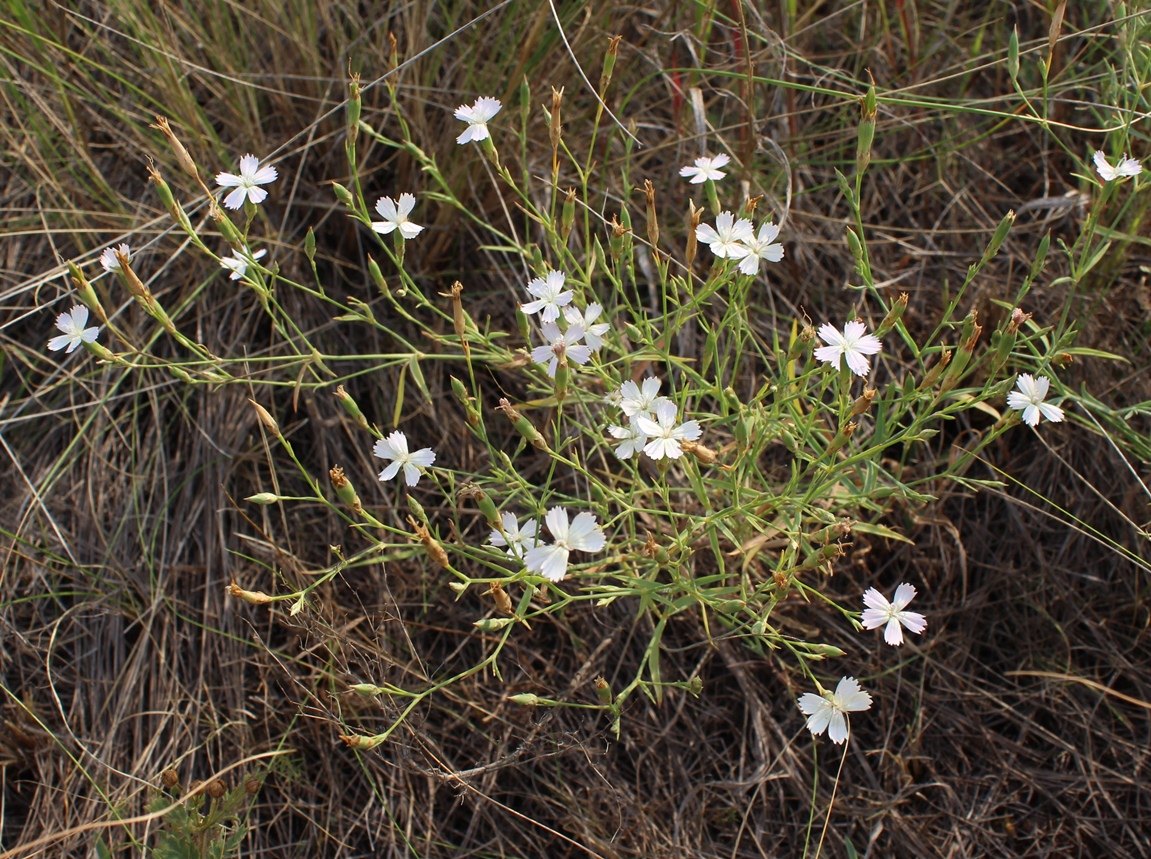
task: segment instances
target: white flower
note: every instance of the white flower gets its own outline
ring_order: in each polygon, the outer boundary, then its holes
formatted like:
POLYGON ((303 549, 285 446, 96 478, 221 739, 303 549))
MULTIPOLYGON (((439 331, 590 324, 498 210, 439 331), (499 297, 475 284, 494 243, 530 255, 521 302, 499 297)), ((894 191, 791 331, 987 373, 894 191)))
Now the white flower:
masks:
POLYGON ((897 587, 891 603, 876 588, 869 588, 863 595, 863 601, 867 607, 862 614, 862 624, 868 631, 886 625, 883 638, 889 645, 900 646, 903 642, 903 627, 917 634, 922 633, 928 624, 923 615, 915 612, 905 611, 906 607, 916 594, 915 586, 904 582, 897 587))
POLYGON ((382 197, 377 201, 376 210, 384 220, 372 222, 371 226, 374 231, 383 234, 389 234, 398 229, 402 237, 406 240, 415 238, 425 228, 408 220, 407 216, 411 213, 416 201, 414 195, 406 192, 399 195, 398 202, 389 197, 382 197))
POLYGON ((239 280, 245 276, 249 265, 253 264, 266 254, 266 250, 262 249, 252 253, 245 251, 235 251, 231 256, 221 257, 220 266, 231 271, 230 279, 239 280))
POLYGON ((125 243, 121 243, 117 248, 110 247, 105 249, 99 257, 99 261, 104 270, 109 272, 121 270, 121 265, 119 260, 116 255, 117 249, 123 257, 129 258, 131 254, 129 245, 125 243))
POLYGON ((873 335, 865 334, 866 328, 862 321, 855 320, 845 324, 842 335, 833 325, 825 323, 818 331, 820 338, 829 345, 815 349, 814 354, 816 359, 830 364, 837 369, 841 368, 841 356, 846 358, 847 365, 854 374, 863 377, 868 375, 870 368, 870 362, 867 356, 877 354, 882 348, 882 342, 873 335))
POLYGON ((594 323, 601 314, 603 309, 601 305, 596 302, 588 305, 582 315, 578 309, 569 305, 563 312, 569 325, 581 325, 585 332, 584 339, 591 350, 597 351, 602 347, 603 343, 602 335, 610 329, 610 323, 594 323))
POLYGON ((1136 176, 1142 172, 1141 163, 1136 159, 1130 158, 1124 153, 1115 167, 1111 166, 1103 152, 1098 149, 1094 154, 1093 158, 1097 171, 1105 181, 1111 181, 1120 178, 1136 176))
POLYGON ((566 575, 570 550, 589 552, 599 552, 606 546, 606 538, 601 528, 597 525, 595 516, 587 512, 580 512, 570 524, 567 510, 556 506, 546 514, 545 521, 549 530, 555 541, 552 545, 542 544, 529 549, 525 560, 527 571, 538 573, 553 582, 560 582, 566 575))
POLYGON ((846 714, 853 711, 866 711, 871 707, 872 701, 870 694, 862 690, 856 680, 850 677, 843 677, 839 682, 834 693, 824 691, 822 695, 814 693, 806 693, 798 699, 799 710, 808 716, 807 727, 815 735, 820 735, 826 730, 833 743, 840 744, 848 738, 848 724, 846 714))
POLYGON ((754 228, 752 222, 743 218, 736 220, 734 214, 724 211, 717 216, 715 229, 707 224, 699 224, 696 229, 696 237, 698 241, 708 244, 713 254, 719 258, 742 259, 750 252, 745 242, 754 236, 754 228))
POLYGON ((60 314, 55 323, 57 328, 64 333, 50 339, 48 343, 48 348, 53 351, 58 351, 66 348, 66 353, 71 353, 83 343, 90 343, 96 340, 100 331, 99 327, 84 328, 89 316, 89 311, 87 307, 82 305, 74 305, 70 311, 60 314))
POLYGON ((653 459, 677 458, 682 455, 681 440, 694 441, 700 437, 702 430, 697 421, 691 420, 676 427, 677 410, 675 404, 668 399, 655 405, 654 411, 655 421, 643 414, 636 415, 634 421, 639 430, 652 439, 644 448, 644 452, 653 459))
POLYGON ((518 525, 517 517, 512 513, 503 511, 501 518, 503 533, 498 529, 492 529, 489 539, 491 545, 499 547, 507 547, 507 555, 518 558, 523 558, 526 552, 538 545, 537 532, 539 523, 535 520, 528 520, 522 527, 518 525))
POLYGON ((1041 415, 1054 423, 1064 421, 1064 413, 1061 408, 1044 402, 1049 390, 1049 379, 1045 376, 1034 377, 1025 373, 1018 376, 1016 384, 1018 391, 1011 391, 1007 396, 1007 405, 1012 409, 1021 411, 1024 422, 1033 427, 1039 424, 1041 415))
POLYGON ((782 260, 784 253, 783 244, 773 243, 781 228, 769 221, 761 225, 758 236, 745 239, 744 243, 748 250, 748 255, 742 258, 739 264, 740 271, 746 275, 754 275, 758 273, 760 260, 766 260, 770 262, 778 262, 782 260))
POLYGON ((579 344, 585 333, 581 325, 571 324, 565 332, 561 332, 555 322, 544 322, 542 332, 546 344, 533 348, 531 358, 539 364, 548 363, 548 375, 554 377, 558 366, 559 353, 566 353, 568 360, 583 365, 590 360, 591 350, 588 346, 579 344))
POLYGON ((454 114, 457 119, 468 123, 468 127, 457 138, 458 144, 484 140, 490 136, 486 123, 496 116, 502 108, 502 104, 499 99, 488 97, 479 97, 471 107, 463 105, 456 109, 454 114))
POLYGON ((409 453, 406 435, 400 431, 394 431, 385 439, 377 440, 373 448, 374 455, 392 462, 379 474, 379 481, 394 479, 402 467, 406 481, 407 486, 415 486, 421 474, 420 469, 429 467, 434 463, 436 456, 431 448, 425 448, 409 453))
POLYGON ((656 377, 646 377, 641 386, 630 380, 624 382, 619 390, 610 396, 629 418, 641 414, 646 415, 654 411, 657 405, 663 402, 671 402, 665 397, 658 396, 661 380, 656 377))
POLYGON ((619 459, 625 460, 639 453, 647 444, 648 438, 638 426, 634 416, 626 427, 612 425, 608 427, 609 433, 615 438, 622 441, 614 450, 619 459))
POLYGON ((702 157, 695 159, 694 166, 686 166, 681 169, 679 175, 690 179, 690 184, 701 184, 709 179, 717 181, 725 177, 726 173, 719 169, 727 165, 730 161, 730 157, 726 154, 721 154, 714 157, 702 157))
POLYGON ((537 299, 521 305, 521 311, 530 316, 540 311, 542 321, 546 323, 558 319, 561 312, 560 308, 570 304, 573 298, 573 291, 564 289, 566 277, 563 273, 554 270, 548 272, 545 278, 536 278, 530 281, 527 287, 528 292, 537 299))
POLYGON ((275 167, 269 166, 259 167, 259 161, 254 155, 246 154, 240 158, 240 175, 221 172, 216 177, 217 185, 235 188, 224 199, 225 208, 240 209, 246 197, 252 204, 260 204, 267 196, 267 191, 257 186, 273 182, 279 177, 275 167))

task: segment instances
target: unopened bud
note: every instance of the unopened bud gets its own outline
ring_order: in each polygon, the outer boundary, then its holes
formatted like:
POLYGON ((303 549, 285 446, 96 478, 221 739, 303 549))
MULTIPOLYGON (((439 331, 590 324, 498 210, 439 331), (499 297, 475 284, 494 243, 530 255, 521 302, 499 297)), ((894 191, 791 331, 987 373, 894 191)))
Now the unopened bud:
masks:
POLYGON ((612 703, 613 695, 610 686, 604 677, 600 676, 595 679, 594 685, 597 696, 602 703, 607 705, 612 703))
POLYGON ((510 598, 499 583, 493 582, 490 586, 488 593, 493 597, 497 610, 506 615, 514 615, 514 609, 510 598))
POLYGON ((659 229, 655 201, 655 190, 653 184, 649 179, 645 179, 643 188, 646 200, 647 232, 649 241, 653 250, 658 249, 659 235, 659 229))
POLYGON ((537 706, 541 703, 541 699, 537 695, 530 693, 521 693, 509 697, 508 700, 521 705, 530 706, 537 706))
POLYGON ((1013 210, 1009 210, 998 225, 988 246, 985 250, 983 256, 983 260, 986 261, 994 257, 1005 240, 1014 222, 1016 216, 1013 210))
POLYGON ((869 88, 867 95, 861 101, 861 115, 857 143, 856 167, 857 173, 863 173, 867 168, 870 162, 872 145, 876 126, 876 99, 874 83, 869 88))
POLYGON ((81 301, 101 322, 107 324, 107 316, 93 288, 81 270, 76 264, 69 260, 66 264, 73 284, 81 301))
POLYGON ((249 398, 249 401, 253 406, 260 421, 267 430, 277 437, 282 437, 278 424, 269 412, 262 406, 254 400, 249 398))
POLYGON ((862 395, 855 400, 849 417, 853 418, 863 414, 869 410, 871 404, 877 393, 877 389, 869 389, 865 388, 862 395))
POLYGON ((385 691, 383 688, 373 684, 365 683, 351 685, 350 689, 359 695, 366 698, 373 698, 379 695, 385 691))
POLYGON ((551 111, 549 133, 550 142, 553 150, 553 154, 557 152, 562 136, 561 113, 562 101, 564 90, 562 86, 558 91, 552 86, 551 111))
POLYGON ((576 202, 576 192, 574 188, 570 188, 566 193, 565 199, 562 207, 561 218, 560 233, 562 241, 566 244, 574 225, 576 202))
POLYGON ((692 455, 698 461, 703 464, 708 465, 714 464, 717 459, 717 453, 713 450, 703 445, 693 441, 682 440, 680 444, 683 451, 692 455))
POLYGON ((450 384, 453 392, 464 408, 466 420, 471 427, 478 427, 481 421, 482 417, 476 406, 476 398, 470 395, 462 381, 453 376, 450 376, 450 384))
POLYGON ((257 605, 262 605, 267 604, 273 601, 271 597, 264 592, 256 591, 247 591, 238 586, 234 578, 229 585, 225 588, 226 593, 230 596, 241 599, 250 604, 257 605))
POLYGON ((164 134, 175 157, 178 166, 191 177, 199 181, 199 176, 195 163, 186 149, 170 127, 169 120, 165 117, 157 115, 157 123, 148 126, 160 131, 164 134))
POLYGON ((335 396, 345 411, 353 420, 357 425, 364 429, 370 429, 369 424, 355 400, 346 390, 343 385, 339 385, 335 392, 335 396))
POLYGON ((348 747, 361 751, 367 751, 375 748, 387 740, 383 734, 370 737, 356 735, 339 735, 339 737, 348 747))
POLYGON ((378 264, 369 254, 367 257, 369 273, 381 294, 385 297, 391 299, 391 293, 387 285, 386 281, 378 264))
POLYGON ((816 337, 816 330, 809 324, 805 324, 799 331, 789 348, 786 358, 787 361, 794 361, 806 355, 816 337))
POLYGON ((689 200, 689 215, 687 221, 687 234, 685 254, 685 264, 690 273, 697 254, 698 243, 696 232, 705 211, 703 207, 696 208, 693 200, 689 200))
POLYGON ((909 296, 906 292, 900 294, 887 313, 876 330, 875 336, 881 337, 888 333, 895 325, 904 313, 909 301, 909 296))
POLYGON ((502 533, 503 529, 502 521, 495 503, 487 493, 475 483, 466 483, 457 491, 457 501, 467 499, 473 501, 484 517, 488 525, 502 533))
POLYGON ((950 349, 945 348, 936 362, 925 374, 924 378, 916 390, 921 391, 927 390, 935 385, 944 371, 948 366, 952 357, 952 353, 950 349))
POLYGON ((352 74, 349 84, 349 98, 347 103, 348 135, 348 146, 354 147, 357 139, 362 106, 360 79, 359 74, 352 74))
POLYGON ((557 360, 554 390, 556 401, 561 404, 566 397, 570 379, 570 369, 566 354, 566 343, 561 338, 553 346, 553 353, 557 360))
POLYGON ((331 182, 332 188, 339 201, 348 207, 354 209, 354 199, 352 193, 344 186, 336 182, 331 182))
POLYGON ((342 468, 336 465, 329 472, 331 483, 341 501, 357 516, 362 513, 362 504, 353 486, 346 477, 342 468))
POLYGON ((277 494, 268 492, 262 492, 246 497, 245 500, 260 505, 269 505, 277 502, 281 499, 277 494))
POLYGON ((622 39, 622 35, 611 38, 605 56, 599 83, 599 93, 602 97, 610 83, 617 58, 619 44, 622 39))
POLYGON ((501 398, 496 410, 504 414, 523 438, 536 448, 542 450, 549 450, 546 441, 542 435, 528 419, 524 417, 514 409, 506 398, 501 398))
POLYGON ((703 680, 697 675, 693 675, 688 682, 686 686, 686 689, 693 697, 698 698, 703 690, 703 680))
POLYGON ((431 534, 426 526, 409 515, 408 520, 414 529, 415 535, 422 543, 429 558, 438 565, 446 569, 450 567, 449 557, 443 547, 431 534))

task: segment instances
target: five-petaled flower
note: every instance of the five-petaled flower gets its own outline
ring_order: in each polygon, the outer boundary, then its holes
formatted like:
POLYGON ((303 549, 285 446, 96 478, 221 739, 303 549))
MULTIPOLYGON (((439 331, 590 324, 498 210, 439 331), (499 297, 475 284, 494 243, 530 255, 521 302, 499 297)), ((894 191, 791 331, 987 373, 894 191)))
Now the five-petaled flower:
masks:
POLYGON ((648 436, 637 426, 636 417, 633 416, 626 427, 611 425, 607 428, 609 432, 615 439, 621 440, 620 444, 615 447, 614 451, 618 458, 622 460, 628 459, 642 451, 648 442, 648 436))
POLYGON ((394 431, 385 439, 380 439, 375 442, 373 452, 376 457, 391 461, 379 475, 379 481, 392 480, 403 469, 406 485, 415 486, 421 474, 421 469, 429 467, 434 463, 436 456, 431 448, 424 448, 413 452, 409 452, 406 436, 402 431, 394 431))
POLYGON ((863 322, 855 320, 845 324, 842 334, 832 325, 826 323, 819 328, 819 337, 828 345, 815 349, 814 354, 817 360, 830 364, 837 369, 842 368, 841 357, 846 359, 847 365, 854 374, 863 377, 868 375, 870 367, 869 355, 877 354, 882 348, 882 343, 879 338, 866 333, 866 328, 863 322))
POLYGON ((273 182, 279 177, 275 167, 268 165, 261 168, 257 156, 246 154, 240 158, 240 175, 222 172, 216 176, 216 181, 219 186, 234 188, 224 199, 225 208, 240 209, 246 197, 252 204, 260 204, 267 196, 267 191, 257 186, 273 182))
POLYGON ((564 289, 566 277, 562 272, 552 270, 543 278, 535 278, 529 282, 526 290, 537 299, 521 305, 521 310, 529 316, 540 312, 543 323, 552 322, 560 317, 561 309, 573 300, 573 291, 564 289))
POLYGON ((739 270, 746 275, 754 275, 758 273, 760 261, 778 262, 782 260, 784 253, 783 245, 775 242, 780 230, 779 226, 770 221, 761 225, 758 236, 751 236, 744 240, 749 253, 739 261, 739 270))
POLYGON ((489 544, 498 547, 506 547, 507 555, 518 558, 523 558, 528 551, 536 546, 538 542, 536 535, 538 528, 538 521, 530 519, 520 526, 515 514, 506 511, 501 514, 502 532, 498 529, 492 529, 489 539, 489 544))
POLYGON ((699 224, 696 229, 696 237, 698 241, 708 244, 713 254, 720 258, 741 259, 750 253, 746 242, 754 237, 754 227, 750 220, 742 218, 736 220, 734 213, 723 211, 716 218, 715 228, 707 224, 699 224))
POLYGON ((1018 391, 1011 391, 1007 396, 1007 404, 1012 409, 1022 411, 1022 420, 1032 427, 1039 425, 1041 415, 1054 423, 1065 420, 1062 408, 1044 402, 1048 394, 1050 382, 1047 376, 1033 377, 1029 374, 1023 373, 1018 376, 1016 383, 1018 391))
POLYGON ((726 173, 719 169, 730 163, 730 157, 726 154, 721 154, 714 157, 702 157, 695 159, 694 166, 684 166, 680 171, 680 177, 690 178, 690 184, 701 184, 708 180, 717 181, 725 177, 726 173))
POLYGON ((58 329, 64 333, 50 339, 48 343, 48 348, 53 351, 58 351, 66 348, 66 353, 71 353, 83 343, 93 343, 97 338, 101 329, 97 326, 85 328, 89 315, 88 307, 81 305, 74 305, 70 311, 62 313, 58 316, 55 324, 58 329))
POLYGON ((1139 160, 1128 157, 1125 152, 1114 167, 1109 163, 1105 155, 1101 150, 1097 150, 1094 154, 1093 158, 1097 171, 1104 181, 1112 181, 1119 178, 1132 177, 1138 175, 1143 171, 1139 160))
POLYGON ((566 508, 554 507, 546 515, 545 520, 548 530, 554 539, 554 544, 540 544, 528 550, 525 561, 528 572, 538 573, 551 582, 560 582, 566 575, 570 551, 599 552, 606 546, 606 538, 594 515, 588 512, 580 512, 569 525, 569 516, 566 508))
POLYGON ((583 327, 585 333, 584 340, 593 351, 598 351, 603 345, 602 337, 610 328, 610 324, 605 322, 599 323, 594 322, 602 313, 603 309, 601 305, 593 302, 589 304, 582 314, 577 308, 569 305, 564 310, 565 318, 570 325, 579 325, 583 327))
POLYGON ((671 402, 666 398, 658 395, 662 380, 656 377, 647 377, 643 381, 641 386, 630 380, 624 382, 619 390, 611 396, 611 400, 620 407, 626 416, 631 417, 641 414, 646 415, 654 411, 657 405, 662 402, 671 402))
POLYGON ((555 377, 560 354, 566 354, 567 359, 581 365, 589 362, 591 354, 591 348, 578 342, 586 335, 580 324, 570 324, 566 331, 561 332, 557 324, 553 321, 544 323, 541 330, 546 344, 533 348, 531 358, 539 364, 548 363, 548 376, 555 377))
POLYGON ((642 448, 648 456, 656 460, 664 458, 679 458, 683 453, 680 441, 695 441, 702 433, 702 429, 697 421, 691 420, 676 426, 677 412, 675 404, 669 400, 665 400, 655 405, 653 410, 654 420, 643 414, 638 414, 634 419, 635 426, 651 440, 642 448))
POLYGON ((121 270, 122 266, 117 256, 117 251, 125 258, 130 258, 131 254, 130 246, 126 243, 122 243, 115 248, 111 247, 105 249, 99 257, 99 261, 104 270, 109 272, 121 270))
POLYGON ((377 201, 376 210, 383 220, 371 222, 371 226, 374 231, 383 234, 390 234, 397 229, 405 240, 414 239, 425 228, 412 222, 407 217, 413 209, 416 201, 414 195, 407 193, 401 193, 396 201, 389 197, 382 197, 377 201))
POLYGON ((861 622, 865 629, 872 630, 885 625, 884 639, 888 645, 899 646, 903 643, 903 627, 916 634, 922 633, 928 624, 923 614, 907 611, 906 607, 916 595, 916 588, 907 582, 898 586, 890 603, 876 588, 870 588, 862 595, 866 608, 863 612, 861 622))
POLYGON ((498 99, 490 97, 479 97, 472 106, 462 105, 453 113, 457 119, 468 123, 468 127, 457 138, 457 143, 460 144, 487 139, 490 135, 486 124, 497 115, 502 108, 502 102, 498 99))
POLYGON ((833 743, 842 744, 849 735, 847 713, 855 711, 866 711, 871 707, 872 701, 870 694, 862 690, 858 682, 852 677, 843 677, 839 682, 834 693, 825 690, 822 694, 806 693, 799 698, 798 705, 801 712, 808 716, 807 726, 813 735, 820 735, 826 730, 833 743))
POLYGON ((231 272, 229 276, 231 280, 241 280, 246 274, 248 266, 252 265, 266 254, 266 250, 262 249, 252 253, 245 251, 234 251, 231 256, 225 256, 220 259, 220 265, 231 272))

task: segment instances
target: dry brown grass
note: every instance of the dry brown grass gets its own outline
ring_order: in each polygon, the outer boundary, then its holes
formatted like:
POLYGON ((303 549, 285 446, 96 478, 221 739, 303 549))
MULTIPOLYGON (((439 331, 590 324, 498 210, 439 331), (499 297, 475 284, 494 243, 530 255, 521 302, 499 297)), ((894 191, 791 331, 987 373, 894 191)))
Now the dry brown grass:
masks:
MULTIPOLYGON (((272 770, 251 811, 245 856, 785 857, 802 855, 815 792, 815 843, 832 791, 838 749, 821 742, 815 764, 788 670, 686 614, 672 620, 664 640, 664 676, 703 678, 703 696, 631 697, 618 742, 601 713, 523 708, 506 700, 517 692, 592 702, 595 676, 617 683, 633 673, 650 634, 624 605, 565 616, 514 636, 501 662, 503 678, 473 677, 418 708, 386 746, 358 755, 336 739, 350 728, 368 735, 393 721, 396 705, 347 691, 357 681, 416 686, 474 665, 493 644, 474 629, 474 596, 457 603, 422 561, 350 569, 324 589, 317 610, 297 617, 224 599, 228 579, 271 590, 273 568, 298 581, 357 538, 315 506, 236 503, 289 471, 267 451, 241 386, 186 389, 161 376, 45 361, 46 308, 64 289, 57 265, 132 233, 134 245, 155 236, 156 291, 172 305, 196 295, 181 324, 219 353, 260 352, 269 334, 254 302, 180 248, 143 177, 142 161, 168 155, 146 124, 160 109, 181 126, 201 164, 286 146, 281 194, 266 208, 269 236, 289 276, 306 227, 315 227, 328 289, 365 295, 364 238, 337 212, 323 182, 342 178, 342 115, 321 118, 342 99, 349 56, 369 80, 386 66, 385 31, 398 35, 401 59, 417 54, 467 16, 433 4, 323 4, 313 27, 279 27, 272 3, 210 15, 166 1, 153 6, 169 37, 160 56, 131 41, 143 4, 86 7, 82 18, 54 5, 32 22, 44 39, 5 29, 3 343, 0 665, 6 697, 0 745, 0 849, 15 855, 86 856, 98 832, 136 856, 157 824, 107 825, 140 811, 163 767, 178 764, 185 782, 231 767, 272 770), (51 836, 39 853, 18 848, 51 836), (234 28, 208 31, 230 15, 234 28)), ((897 506, 886 520, 915 545, 858 539, 827 588, 850 604, 875 581, 919 581, 929 631, 892 659, 800 603, 782 614, 794 631, 852 648, 878 706, 855 722, 824 854, 906 857, 1147 856, 1151 712, 1146 461, 1126 444, 1131 470, 1099 435, 1066 425, 1012 434, 967 476, 1018 480, 1001 491, 935 486, 938 504, 897 506)), ((942 311, 942 283, 958 283, 1005 210, 1064 192, 1071 164, 1036 127, 949 108, 1009 91, 1004 69, 971 47, 989 9, 912 3, 912 39, 869 7, 864 43, 854 7, 815 4, 782 59, 778 11, 747 12, 757 74, 817 88, 872 73, 884 89, 946 100, 941 107, 886 105, 865 198, 877 279, 912 295, 908 326, 930 331, 942 311)), ((699 81, 717 135, 745 153, 739 32, 719 24, 706 47, 690 37, 694 13, 686 3, 591 7, 565 19, 574 49, 594 78, 607 35, 625 34, 612 108, 637 120, 643 141, 632 175, 661 179, 660 195, 676 195, 673 168, 697 153, 689 107, 673 95, 675 72, 706 52, 699 81)), ((786 268, 748 317, 768 337, 801 308, 813 317, 840 317, 855 298, 832 165, 854 158, 854 107, 830 96, 761 84, 756 126, 788 155, 793 185, 786 268)), ((480 164, 455 152, 450 107, 502 78, 511 96, 522 71, 537 91, 568 87, 567 135, 585 134, 592 106, 540 6, 515 2, 410 66, 400 84, 409 121, 477 211, 503 219, 480 164)), ((1066 377, 1118 409, 1150 400, 1147 286, 1137 252, 1126 252, 1080 306, 1088 344, 1121 352, 1131 363, 1080 362, 1066 377)), ((507 325, 509 273, 447 209, 430 242, 409 248, 409 266, 437 283, 467 271, 471 314, 507 325)), ((332 409, 329 391, 276 395, 284 431, 315 469, 372 470, 362 439, 332 409)), ((1043 232, 1073 240, 1077 213, 1049 219, 1026 213, 968 303, 997 313, 991 299, 1009 300, 1043 232)), ((410 423, 461 470, 479 466, 442 369, 428 372, 435 403, 410 423)), ((1087 34, 1062 43, 1062 60, 1082 86, 1054 102, 1084 125, 1076 108, 1102 44, 1087 34)), ((363 146, 366 184, 410 188, 419 180, 409 159, 363 146)), ((287 294, 288 309, 320 348, 347 337, 316 306, 287 294)), ((391 415, 393 380, 375 377, 353 386, 366 413, 391 415)), ((788 180, 769 146, 753 156, 766 192, 782 200, 788 180)), ((1069 299, 1062 287, 1039 287, 1027 309, 1052 321, 1069 299)), ((956 425, 919 464, 953 455, 981 426, 956 425)), ((1018 19, 1024 45, 1046 39, 1047 16, 1027 6, 1018 19)), ((1104 24, 1103 11, 1071 10, 1067 34, 1104 24)), ((383 88, 370 91, 365 120, 389 125, 383 88)), ((1001 50, 1010 27, 995 17, 982 50, 1001 50)), ((1085 152, 1101 138, 1068 131, 1064 138, 1085 152)), ((414 495, 433 512, 444 502, 422 486, 414 495)), ((383 352, 388 344, 365 337, 354 349, 383 352)), ((479 519, 462 519, 468 540, 481 534, 479 519)), ((1053 252, 1044 282, 1065 272, 1053 252)), ((129 305, 121 324, 144 329, 129 305)))

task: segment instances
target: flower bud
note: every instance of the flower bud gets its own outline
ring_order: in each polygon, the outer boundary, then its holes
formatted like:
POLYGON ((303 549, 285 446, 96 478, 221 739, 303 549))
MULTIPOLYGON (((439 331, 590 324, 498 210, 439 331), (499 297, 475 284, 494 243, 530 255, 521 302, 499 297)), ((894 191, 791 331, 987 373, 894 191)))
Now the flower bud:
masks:
POLYGON ((963 331, 965 338, 961 343, 940 387, 941 394, 946 393, 956 386, 961 379, 972 356, 976 345, 983 328, 976 323, 977 312, 973 310, 965 320, 963 331))
POLYGON ((685 265, 690 273, 697 254, 698 243, 696 232, 705 211, 703 207, 697 208, 692 200, 689 200, 689 215, 687 221, 687 233, 685 255, 685 265))
POLYGON ((343 385, 339 385, 335 392, 335 396, 345 411, 357 425, 366 430, 370 429, 368 422, 354 399, 346 390, 343 385))
POLYGON ((304 247, 306 256, 310 263, 314 266, 316 251, 316 241, 313 228, 309 226, 308 230, 306 234, 304 247))
POLYGON ((944 348, 939 358, 936 362, 926 373, 923 380, 916 389, 918 391, 924 391, 934 386, 943 372, 948 366, 951 360, 952 354, 950 349, 944 348))
POLYGON ((200 179, 195 163, 181 142, 176 136, 170 127, 169 120, 165 117, 157 115, 157 122, 149 127, 160 131, 164 134, 175 157, 178 167, 199 183, 200 179))
POLYGON ((610 39, 607 51, 604 59, 598 91, 600 96, 602 97, 610 83, 617 58, 619 44, 623 37, 620 35, 610 39))
POLYGON ((549 132, 549 138, 553 151, 553 171, 558 165, 555 161, 562 135, 561 114, 562 101, 564 90, 562 86, 558 91, 552 86, 552 93, 549 132))
POLYGON ((254 400, 248 399, 254 408, 260 421, 267 430, 277 437, 282 437, 278 424, 269 412, 262 406, 254 400))
POLYGON ((857 173, 862 174, 867 168, 870 162, 872 145, 876 123, 876 96, 874 83, 872 83, 866 95, 861 101, 861 118, 858 135, 857 144, 856 167, 857 173))
POLYGON ((703 686, 703 680, 697 675, 693 675, 688 682, 685 688, 693 697, 698 698, 702 692, 703 686))
POLYGON ((497 632, 502 630, 508 626, 517 622, 517 618, 511 617, 506 618, 482 618, 474 622, 473 626, 483 632, 497 632))
POLYGON ((865 388, 862 395, 855 400, 849 417, 853 418, 866 413, 869 409, 873 400, 877 393, 877 389, 869 389, 865 388))
POLYGON ((475 483, 465 483, 457 492, 457 502, 465 499, 472 500, 480 511, 490 527, 503 533, 503 527, 501 518, 494 502, 489 495, 475 483))
POLYGON ((281 499, 277 494, 268 492, 261 492, 245 498, 244 500, 261 505, 269 505, 277 502, 281 499))
POLYGON ((602 703, 609 706, 612 702, 613 696, 610 686, 604 677, 600 676, 595 679, 594 685, 597 696, 602 703))
POLYGON ((355 209, 353 194, 344 186, 336 182, 331 182, 332 188, 339 201, 349 208, 355 209))
POLYGON ((557 366, 555 377, 554 393, 557 403, 562 404, 566 396, 570 379, 570 369, 566 354, 566 345, 562 339, 553 344, 553 352, 557 359, 557 366))
POLYGON ((1009 39, 1007 63, 1007 68, 1009 76, 1014 84, 1017 80, 1020 66, 1019 57, 1019 42, 1017 25, 1015 25, 1009 39))
POLYGON ((653 184, 649 179, 645 179, 643 188, 646 200, 647 232, 648 238, 651 246, 654 252, 658 248, 659 236, 659 229, 655 201, 655 190, 653 184))
POLYGON ((362 504, 354 488, 345 475, 342 467, 336 466, 329 470, 331 483, 341 501, 357 516, 363 512, 362 504))
POLYGON ((470 360, 470 344, 467 339, 465 314, 462 305, 461 295, 463 287, 459 281, 454 281, 448 294, 441 294, 452 299, 453 328, 456 335, 459 339, 464 353, 465 360, 470 360))
POLYGON ((234 578, 229 585, 225 588, 226 593, 230 596, 241 599, 250 604, 255 605, 263 605, 274 601, 270 596, 263 592, 258 591, 254 592, 245 590, 239 587, 234 578))
POLYGON ((449 376, 452 391, 463 406, 465 411, 465 416, 468 424, 474 428, 479 426, 481 419, 481 415, 476 406, 476 398, 469 394, 463 382, 454 376, 449 376))
POLYGON ((528 419, 524 417, 514 409, 506 398, 501 398, 496 409, 505 415, 520 435, 532 445, 538 449, 546 451, 548 447, 546 441, 542 435, 528 419))
POLYGON ((906 292, 900 294, 887 313, 876 330, 875 336, 881 337, 887 334, 895 325, 902 316, 909 302, 909 296, 906 292))
POLYGON ((638 346, 647 342, 647 339, 637 326, 630 322, 625 322, 624 330, 632 345, 638 346))
POLYGON ((348 747, 361 751, 367 751, 375 748, 385 742, 386 738, 383 734, 371 737, 367 737, 358 735, 339 735, 339 739, 343 741, 348 747))
POLYGON ((76 264, 69 260, 66 264, 69 271, 71 281, 76 289, 78 296, 85 306, 105 325, 108 321, 107 316, 93 288, 84 275, 82 271, 76 264))
POLYGON ((349 98, 347 104, 348 135, 347 142, 349 147, 354 151, 359 129, 358 127, 362 109, 360 78, 358 74, 352 73, 349 85, 349 98))
POLYGON ((492 596, 498 611, 506 615, 514 615, 514 609, 511 599, 498 582, 493 582, 490 586, 488 593, 492 596))
POLYGON ((431 534, 425 525, 416 521, 413 517, 409 516, 408 520, 415 532, 415 536, 419 539, 424 546, 426 553, 431 560, 442 568, 449 569, 450 565, 449 557, 443 547, 431 534))
POLYGON ((540 704, 541 700, 537 695, 530 693, 522 693, 510 696, 508 700, 521 705, 530 706, 536 706, 540 704))
POLYGON ((561 213, 560 235, 564 244, 566 244, 574 226, 576 202, 576 192, 574 188, 567 190, 561 213))
POLYGON ((988 246, 985 250, 983 256, 984 263, 994 257, 1005 240, 1014 222, 1016 216, 1014 210, 1009 210, 998 225, 988 246))
POLYGON ((373 698, 381 694, 386 691, 384 688, 368 683, 350 685, 350 689, 365 698, 373 698))
POLYGON ((369 273, 381 294, 388 299, 392 298, 391 294, 381 270, 377 262, 369 255, 367 256, 369 273))

